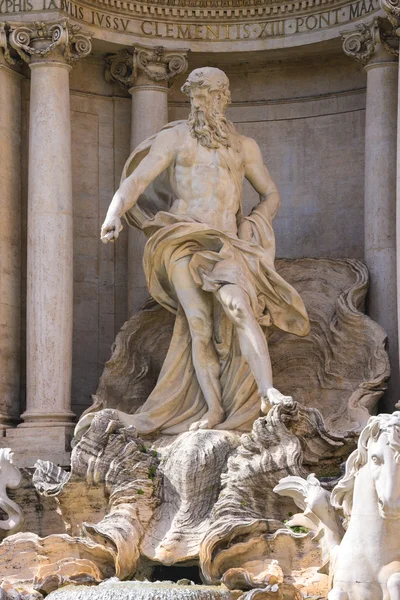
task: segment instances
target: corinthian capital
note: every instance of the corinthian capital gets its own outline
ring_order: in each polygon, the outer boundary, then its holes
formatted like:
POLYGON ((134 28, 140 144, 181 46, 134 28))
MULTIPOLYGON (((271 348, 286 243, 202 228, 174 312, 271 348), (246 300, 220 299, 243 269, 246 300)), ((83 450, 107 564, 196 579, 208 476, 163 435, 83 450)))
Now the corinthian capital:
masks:
POLYGON ((80 25, 74 24, 69 24, 68 19, 63 19, 55 22, 41 22, 37 21, 31 24, 21 25, 16 25, 10 24, 10 30, 9 41, 22 60, 28 63, 39 62, 45 60, 59 60, 72 64, 78 59, 88 55, 91 51, 91 38, 92 34, 82 29, 80 25))
POLYGON ((343 42, 343 49, 346 54, 366 65, 373 59, 382 60, 398 55, 398 40, 392 24, 386 19, 377 17, 368 23, 362 23, 358 25, 354 31, 342 34, 343 42))
POLYGON ((116 81, 123 89, 128 90, 136 83, 139 74, 144 73, 150 79, 155 82, 171 82, 174 77, 186 71, 187 67, 187 49, 170 51, 160 46, 150 48, 142 45, 136 45, 132 50, 124 49, 113 55, 109 55, 106 59, 107 66, 105 75, 107 82, 116 81))
POLYGON ((168 82, 176 76, 185 72, 188 66, 187 59, 188 50, 174 51, 169 51, 161 46, 150 48, 140 45, 136 45, 134 49, 134 60, 136 65, 136 69, 142 71, 152 80, 158 82, 168 82))

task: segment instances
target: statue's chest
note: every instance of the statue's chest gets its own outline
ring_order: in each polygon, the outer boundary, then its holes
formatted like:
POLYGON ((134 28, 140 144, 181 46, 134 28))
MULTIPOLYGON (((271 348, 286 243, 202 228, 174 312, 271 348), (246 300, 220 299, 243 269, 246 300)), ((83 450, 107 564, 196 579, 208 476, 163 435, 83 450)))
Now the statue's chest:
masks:
POLYGON ((240 172, 243 167, 243 162, 241 152, 232 148, 228 149, 224 147, 213 149, 205 147, 194 141, 180 152, 178 157, 177 164, 184 167, 205 167, 211 170, 217 170, 224 169, 230 171, 240 172))

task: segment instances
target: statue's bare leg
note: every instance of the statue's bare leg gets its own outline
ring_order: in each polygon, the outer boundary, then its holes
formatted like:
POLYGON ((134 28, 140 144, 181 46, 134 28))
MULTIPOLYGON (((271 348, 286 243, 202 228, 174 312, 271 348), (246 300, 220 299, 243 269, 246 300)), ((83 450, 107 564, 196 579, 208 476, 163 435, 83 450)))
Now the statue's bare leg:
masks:
POLYGON ((190 430, 212 428, 224 420, 224 413, 221 400, 220 371, 220 366, 212 338, 213 332, 212 295, 199 288, 194 282, 189 270, 190 258, 179 261, 173 268, 171 279, 179 301, 185 313, 189 325, 192 341, 192 351, 193 363, 197 378, 207 404, 208 410, 201 420, 191 425, 190 430))
POLYGON ((241 352, 248 363, 258 386, 261 397, 261 409, 266 414, 273 404, 290 401, 291 397, 282 395, 277 389, 273 387, 272 369, 270 356, 267 341, 261 328, 254 315, 247 293, 239 286, 230 284, 221 287, 217 293, 217 297, 229 319, 234 323, 238 335, 241 352))

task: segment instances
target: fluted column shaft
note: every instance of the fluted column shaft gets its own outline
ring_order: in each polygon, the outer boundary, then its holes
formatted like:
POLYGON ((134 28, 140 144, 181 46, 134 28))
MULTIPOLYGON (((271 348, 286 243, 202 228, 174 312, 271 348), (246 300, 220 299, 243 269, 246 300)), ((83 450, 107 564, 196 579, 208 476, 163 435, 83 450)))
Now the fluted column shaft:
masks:
POLYGON ((69 71, 74 60, 90 52, 90 40, 77 26, 71 27, 66 18, 61 21, 14 27, 10 35, 10 44, 29 65, 31 70, 29 136, 27 279, 27 407, 21 427, 69 426, 74 418, 71 408, 72 337, 73 317, 73 234, 71 144, 69 85, 69 71))
MULTIPOLYGON (((16 423, 20 415, 20 337, 21 315, 21 295, 20 291, 21 279, 21 189, 20 181, 21 153, 21 75, 10 67, 5 60, 3 51, 0 47, 0 188, 0 430, 16 423)), ((4 48, 7 52, 6 40, 4 36, 4 48)))
POLYGON ((398 72, 397 63, 392 61, 367 64, 367 91, 365 145, 365 258, 370 274, 369 315, 383 327, 388 335, 388 349, 391 367, 391 376, 387 396, 388 408, 392 408, 398 399, 399 379, 399 361, 397 289, 396 245, 396 189, 397 105, 398 72))
POLYGON ((68 424, 74 416, 70 409, 71 401, 73 285, 73 232, 69 82, 70 65, 60 62, 39 62, 31 64, 30 127, 29 134, 28 234, 27 277, 27 410, 22 416, 26 425, 45 424, 57 422, 68 424))
POLYGON ((396 157, 397 135, 397 99, 398 73, 397 58, 390 44, 391 38, 391 28, 389 23, 382 19, 374 19, 368 26, 364 25, 357 32, 344 39, 344 49, 351 56, 360 60, 364 63, 367 76, 365 140, 364 241, 364 257, 370 273, 370 284, 368 302, 368 315, 384 328, 388 335, 388 349, 391 367, 391 376, 386 397, 386 404, 388 409, 392 408, 398 399, 399 375, 399 361, 396 254, 396 157))

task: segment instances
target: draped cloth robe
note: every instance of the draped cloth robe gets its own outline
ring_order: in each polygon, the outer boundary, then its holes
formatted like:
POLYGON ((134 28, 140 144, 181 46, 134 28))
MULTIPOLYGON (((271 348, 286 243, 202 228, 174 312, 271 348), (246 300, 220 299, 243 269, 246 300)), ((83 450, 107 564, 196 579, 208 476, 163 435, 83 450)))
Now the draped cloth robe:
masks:
MULTIPOLYGON (((191 336, 187 319, 178 301, 171 279, 171 271, 178 260, 190 258, 189 268, 195 284, 211 294, 225 284, 236 284, 248 294, 254 314, 262 327, 273 325, 284 331, 302 336, 309 332, 308 316, 301 297, 274 269, 275 243, 271 220, 256 207, 246 219, 251 224, 253 235, 251 243, 215 229, 188 216, 174 215, 167 211, 174 199, 166 171, 150 185, 134 207, 124 214, 128 224, 142 230, 148 238, 143 257, 144 269, 149 292, 158 303, 176 315, 172 339, 155 388, 148 398, 131 419, 140 434, 144 435, 156 432, 175 434, 187 431, 192 423, 201 419, 208 409, 196 376, 193 364, 191 336)), ((260 413, 260 396, 248 363, 241 354, 235 328, 226 315, 217 299, 213 294, 213 340, 220 365, 220 379, 225 420, 215 429, 248 431, 260 413)), ((124 168, 122 180, 129 176, 148 153, 155 135, 141 143, 130 156, 124 168)), ((177 122, 165 126, 175 126, 177 122)))

